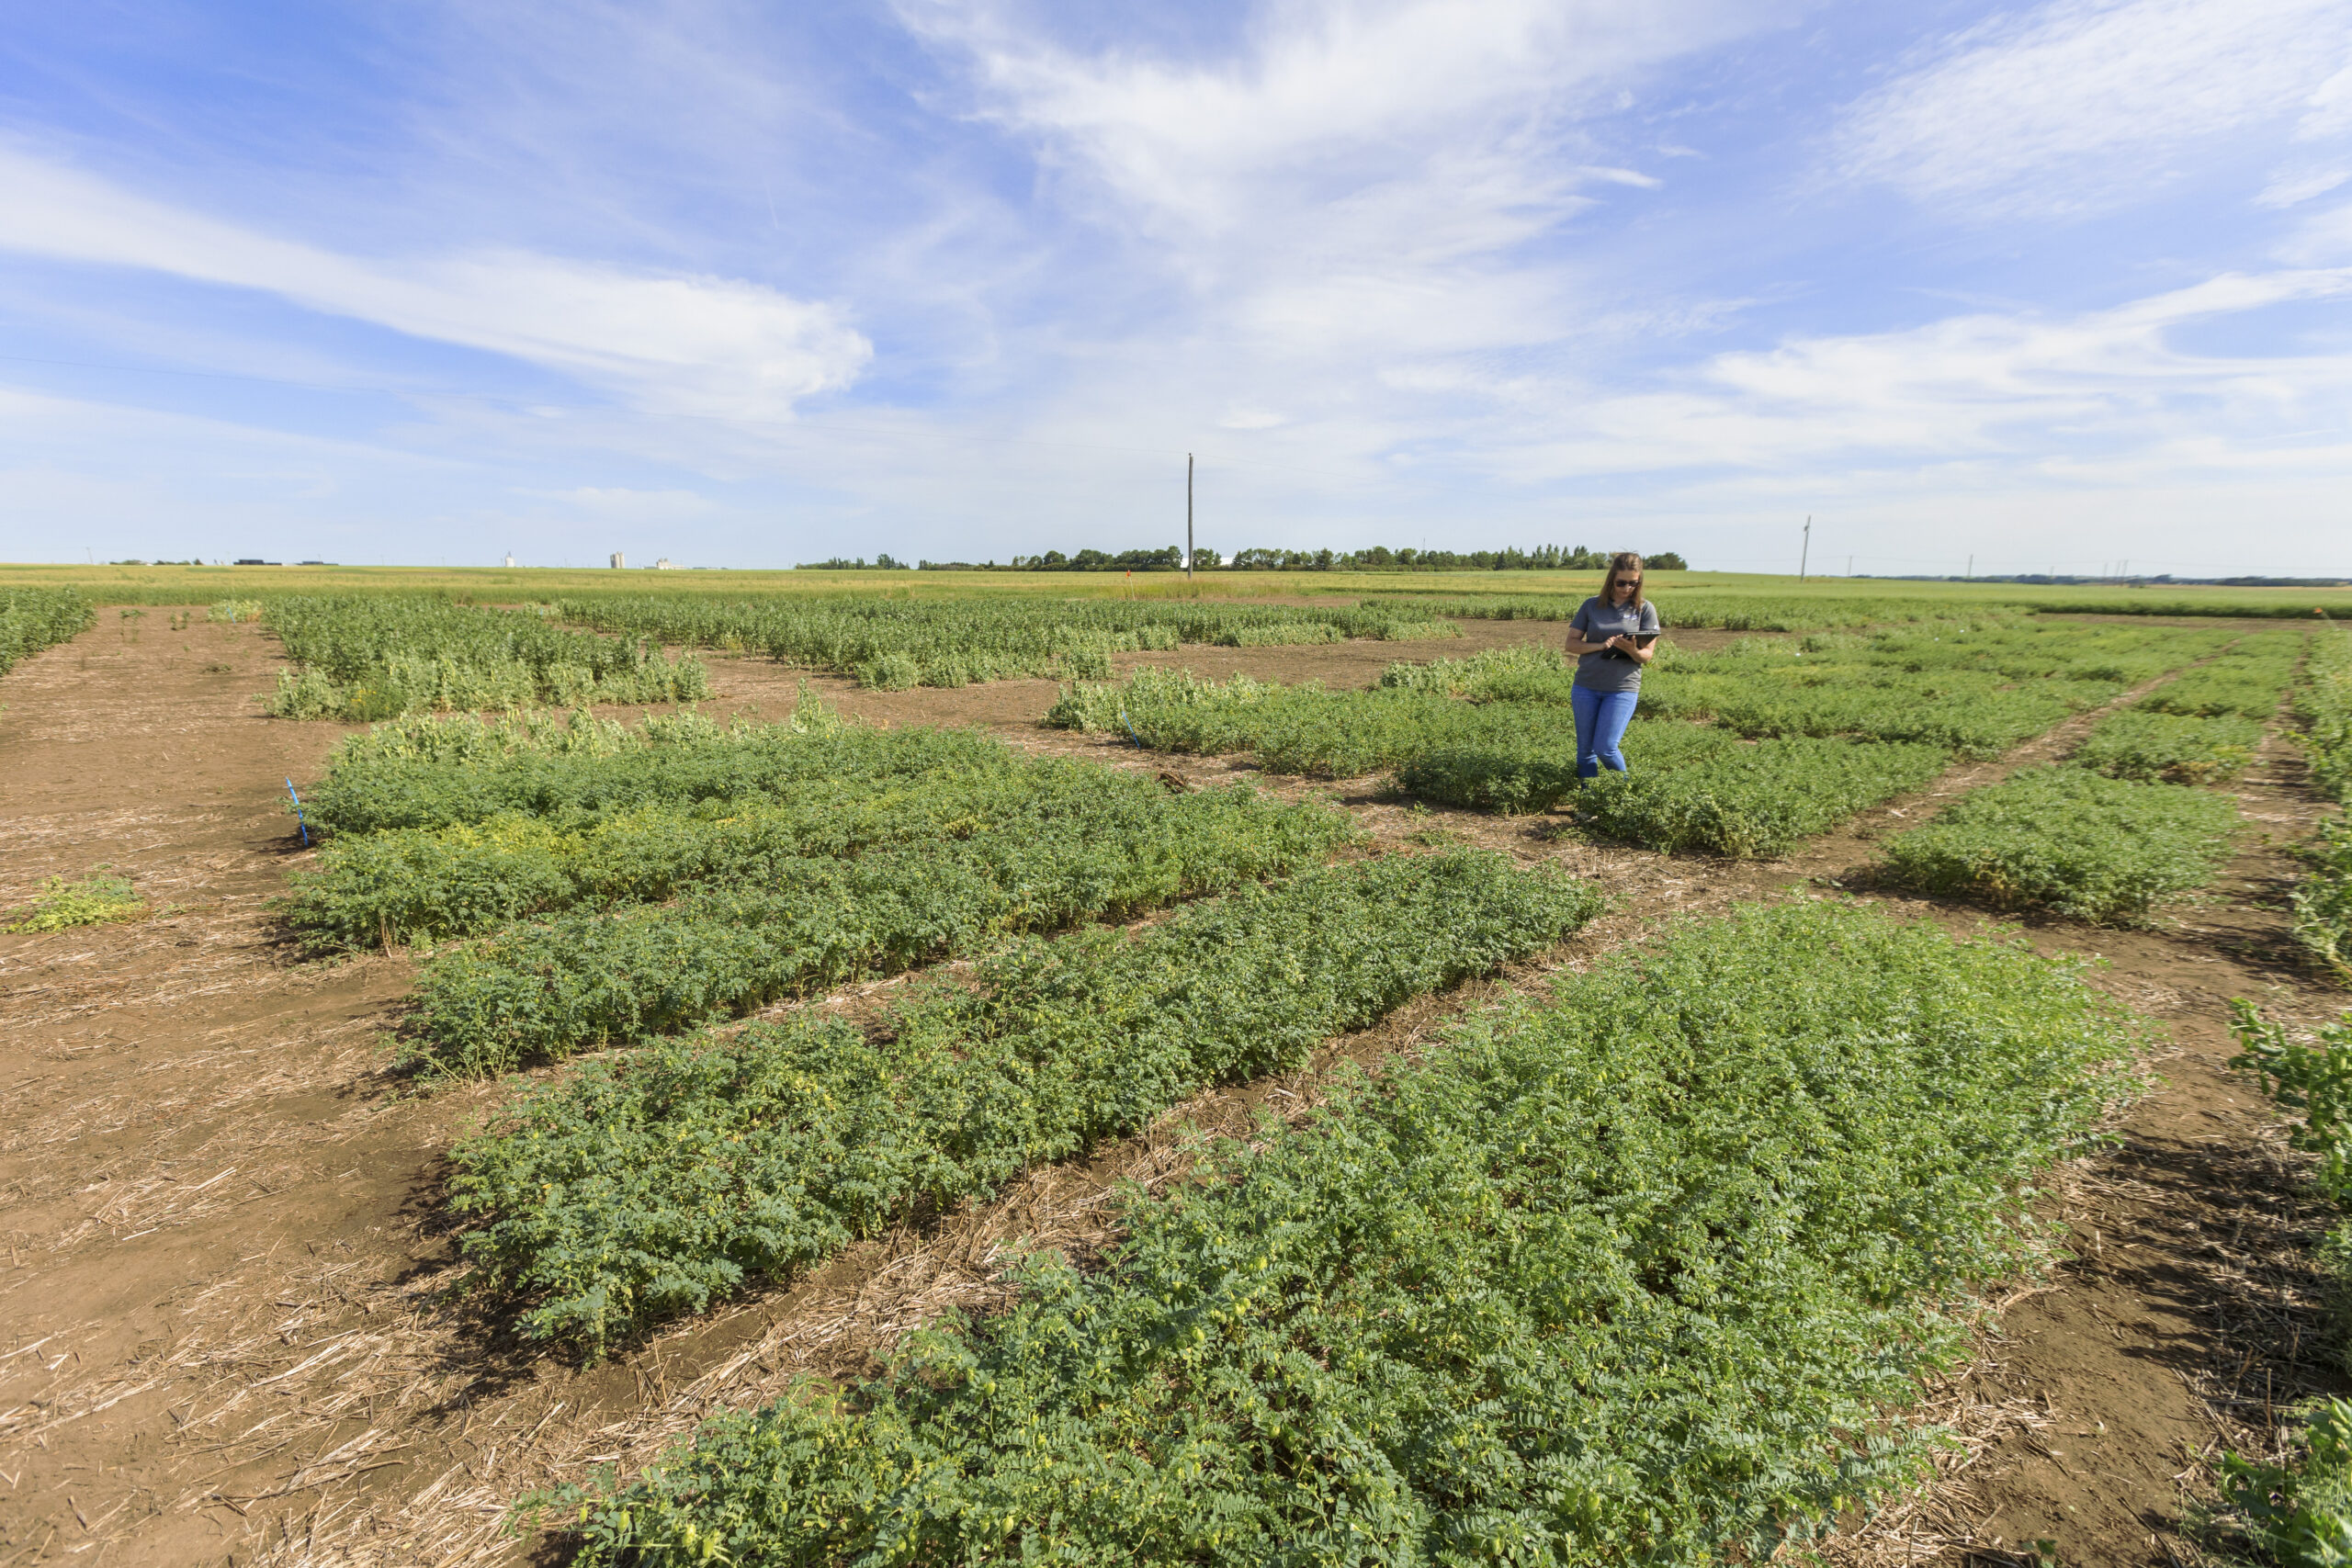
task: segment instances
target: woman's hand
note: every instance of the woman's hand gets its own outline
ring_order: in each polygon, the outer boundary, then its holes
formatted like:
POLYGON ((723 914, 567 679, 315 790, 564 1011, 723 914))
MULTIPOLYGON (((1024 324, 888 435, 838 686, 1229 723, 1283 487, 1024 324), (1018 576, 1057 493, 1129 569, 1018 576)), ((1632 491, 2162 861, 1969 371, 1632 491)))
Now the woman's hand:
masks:
POLYGON ((1633 636, 1626 635, 1611 637, 1605 646, 1621 652, 1638 662, 1646 663, 1653 658, 1656 647, 1655 641, 1648 649, 1639 646, 1633 636))

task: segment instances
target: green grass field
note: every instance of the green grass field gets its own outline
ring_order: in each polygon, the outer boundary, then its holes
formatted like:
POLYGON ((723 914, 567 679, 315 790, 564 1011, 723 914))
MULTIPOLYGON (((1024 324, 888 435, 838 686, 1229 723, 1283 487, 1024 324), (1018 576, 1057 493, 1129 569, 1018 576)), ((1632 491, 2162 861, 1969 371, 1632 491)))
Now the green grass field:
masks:
MULTIPOLYGON (((2131 924, 2212 877, 2239 821, 2222 784, 2297 732, 2324 791, 2352 778, 2352 639, 2293 621, 2352 598, 2255 590, 2075 590, 1661 573, 1651 584, 1669 623, 1758 633, 1662 654, 1624 746, 1634 772, 1577 783, 1566 665, 1547 647, 1397 662, 1368 691, 1162 671, 1107 681, 1113 653, 1453 634, 1432 615, 1556 622, 1594 588, 1589 574, 882 574, 0 568, 27 654, 143 604, 207 604, 297 656, 279 710, 378 718, 301 787, 319 840, 274 908, 294 950, 325 961, 405 946, 417 976, 390 1066, 475 1082, 436 1196, 489 1331, 587 1359, 989 1201, 1040 1166, 1102 1155, 1213 1089, 1305 1090, 1181 1179, 1104 1210, 1095 1255, 1015 1259, 1012 1298, 898 1338, 874 1375, 712 1418, 661 1464, 550 1494, 582 1567, 700 1562, 1792 1561, 1836 1521, 1928 1473, 1934 1440, 1912 1414, 1922 1380, 1966 1358, 1978 1291, 2044 1258, 2034 1189, 2135 1090, 2151 1028, 2008 931, 1957 939, 1938 921, 1798 888, 1699 922, 1569 875, 1563 837, 1699 856, 1767 857, 2081 716, 2089 737, 2067 760, 1962 795, 1885 850, 1897 881, 2002 908, 2131 924), (629 723, 533 705, 694 694, 684 646, 768 657, 890 690, 1052 672, 1069 681, 1035 719, 1175 754, 1250 754, 1268 774, 1376 781, 1374 810, 1326 791, 1190 779, 1146 752, 1039 756, 1036 732, 854 721, 808 694, 786 721, 719 723, 689 708, 629 723), (1565 807, 1550 824, 1476 823, 1508 850, 1430 847, 1384 807, 1399 796, 1504 815, 1565 807)), ((2346 834, 2331 824, 2294 904, 2318 962, 2345 964, 2346 834)), ((146 913, 118 878, 68 909, 60 881, 17 914, 55 924, 146 913)))
MULTIPOLYGON (((1598 589, 1597 572, 1204 572, 1189 583, 1177 574, 985 572, 760 570, 654 571, 582 568, 473 569, 363 566, 243 568, 0 564, 0 586, 79 587, 99 604, 203 604, 228 597, 282 592, 428 592, 484 604, 518 604, 569 596, 662 592, 719 597, 859 592, 933 598, 976 594, 1090 598, 1316 598, 1332 595, 1427 594, 1458 598, 1585 597, 1598 589)), ((2352 616, 2352 590, 2021 585, 1783 576, 1694 570, 1653 573, 1649 590, 1664 602, 1679 592, 1751 597, 1793 604, 1861 597, 1924 602, 1951 609, 2005 604, 2044 612, 2310 617, 2316 607, 2335 618, 2352 616)))

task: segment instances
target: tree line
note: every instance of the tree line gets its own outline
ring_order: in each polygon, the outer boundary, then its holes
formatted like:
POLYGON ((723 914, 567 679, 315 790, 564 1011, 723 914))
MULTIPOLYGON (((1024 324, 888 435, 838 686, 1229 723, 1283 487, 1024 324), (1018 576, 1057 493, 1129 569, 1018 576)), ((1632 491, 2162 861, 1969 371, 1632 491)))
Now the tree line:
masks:
MULTIPOLYGON (((1195 547, 1195 570, 1299 571, 1423 570, 1600 570, 1606 569, 1611 552, 1555 545, 1473 551, 1379 547, 1352 551, 1247 548, 1227 558, 1212 547, 1195 547)), ((1182 547, 1173 545, 1159 548, 1109 552, 1087 547, 1069 556, 1057 550, 1012 558, 1010 564, 920 560, 922 570, 1104 571, 1181 571, 1186 567, 1182 547)), ((1645 556, 1646 566, 1660 570, 1688 570, 1678 552, 1666 551, 1645 556)), ((837 559, 811 565, 832 569, 863 567, 865 563, 837 559)), ((884 555, 876 565, 886 568, 900 565, 884 555)))

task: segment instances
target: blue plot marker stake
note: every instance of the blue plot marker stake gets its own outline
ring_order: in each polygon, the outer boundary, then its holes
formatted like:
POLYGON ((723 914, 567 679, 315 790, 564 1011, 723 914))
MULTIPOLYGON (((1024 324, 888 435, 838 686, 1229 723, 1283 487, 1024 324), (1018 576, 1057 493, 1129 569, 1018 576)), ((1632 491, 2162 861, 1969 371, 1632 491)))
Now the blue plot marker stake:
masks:
POLYGON ((1123 708, 1118 712, 1122 721, 1137 749, 1148 749, 1135 729, 1125 709, 1123 708))
POLYGON ((308 847, 307 825, 304 819, 300 802, 290 777, 286 778, 286 786, 296 809, 298 818, 298 827, 303 846, 308 847))

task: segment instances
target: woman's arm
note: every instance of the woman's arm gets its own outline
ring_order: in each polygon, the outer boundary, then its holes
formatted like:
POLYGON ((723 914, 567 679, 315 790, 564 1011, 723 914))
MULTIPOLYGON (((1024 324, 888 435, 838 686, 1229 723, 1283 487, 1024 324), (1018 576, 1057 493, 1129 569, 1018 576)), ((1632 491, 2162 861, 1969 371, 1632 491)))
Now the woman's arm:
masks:
POLYGON ((1642 664, 1647 664, 1654 657, 1658 644, 1654 640, 1648 647, 1638 646, 1637 636, 1645 635, 1655 637, 1658 635, 1655 628, 1645 628, 1641 633, 1633 635, 1621 635, 1609 638, 1605 644, 1593 645, 1592 651, 1598 651, 1603 648, 1613 649, 1642 664))
POLYGON ((1653 659, 1662 629, 1654 612, 1645 606, 1637 622, 1638 632, 1632 636, 1622 636, 1611 639, 1610 644, 1642 664, 1645 664, 1653 659), (1641 636, 1654 638, 1648 647, 1637 646, 1636 638, 1641 636))

